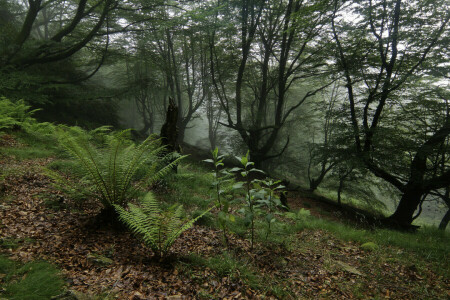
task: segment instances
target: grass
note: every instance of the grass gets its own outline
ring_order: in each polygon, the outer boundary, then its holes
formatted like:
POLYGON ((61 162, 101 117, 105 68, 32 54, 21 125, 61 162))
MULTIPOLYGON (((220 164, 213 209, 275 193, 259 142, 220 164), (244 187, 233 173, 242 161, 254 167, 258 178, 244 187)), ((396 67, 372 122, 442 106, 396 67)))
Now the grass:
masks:
POLYGON ((193 209, 205 209, 213 203, 214 195, 214 190, 212 184, 213 178, 212 173, 205 173, 205 170, 197 165, 192 164, 188 161, 181 164, 178 168, 178 174, 173 174, 165 179, 167 187, 170 190, 169 194, 165 191, 158 193, 160 197, 166 202, 172 204, 177 203, 182 204, 193 209))
POLYGON ((30 134, 22 131, 13 133, 17 141, 22 145, 18 147, 0 147, 0 154, 6 156, 11 156, 15 159, 19 161, 30 159, 53 157, 60 157, 62 158, 66 156, 62 148, 60 148, 54 137, 49 135, 30 134))
MULTIPOLYGON (((192 271, 193 267, 199 267, 203 269, 207 268, 213 271, 219 280, 222 278, 227 277, 236 283, 240 280, 253 289, 258 291, 263 294, 271 294, 281 299, 286 298, 291 292, 281 285, 275 284, 273 279, 258 274, 257 270, 255 270, 250 261, 235 256, 227 252, 223 252, 221 255, 205 258, 195 254, 191 254, 180 260, 179 266, 184 272, 192 277, 193 276, 192 271)), ((214 294, 210 296, 214 299, 214 294)))
POLYGON ((55 160, 51 162, 47 165, 48 168, 54 171, 58 171, 69 175, 73 175, 79 177, 83 176, 84 172, 80 164, 74 160, 62 159, 58 159, 60 160, 55 160))
POLYGON ((311 229, 320 229, 325 230, 333 234, 337 237, 344 240, 358 242, 361 244, 368 242, 373 242, 379 245, 398 247, 411 252, 428 261, 433 262, 436 271, 446 276, 450 276, 449 256, 450 250, 450 234, 432 227, 424 227, 415 233, 410 233, 402 232, 386 229, 366 230, 362 229, 356 229, 348 225, 323 219, 316 218, 311 216, 304 216, 296 222, 296 230, 301 230, 306 228, 311 229))
POLYGON ((0 250, 1 248, 6 249, 16 249, 20 247, 21 245, 26 244, 31 244, 35 242, 33 239, 29 238, 25 238, 21 239, 5 237, 5 238, 0 239, 0 250))
POLYGON ((41 261, 34 261, 21 265, 8 259, 7 257, 0 255, 0 275, 3 275, 3 279, 0 279, 3 289, 0 293, 0 298, 6 297, 6 299, 15 300, 46 300, 63 293, 64 282, 59 275, 59 271, 49 263, 41 261))

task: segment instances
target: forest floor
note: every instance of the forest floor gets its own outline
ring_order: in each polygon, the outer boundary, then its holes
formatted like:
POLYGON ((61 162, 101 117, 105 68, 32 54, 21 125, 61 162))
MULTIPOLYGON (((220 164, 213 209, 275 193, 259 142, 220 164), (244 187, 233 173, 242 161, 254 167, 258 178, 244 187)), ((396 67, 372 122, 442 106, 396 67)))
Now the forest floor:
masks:
MULTIPOLYGON (((127 231, 108 228, 94 223, 101 208, 96 202, 87 200, 80 206, 55 188, 43 173, 41 168, 61 159, 30 151, 30 146, 10 135, 2 135, 0 143, 0 165, 2 169, 0 181, 0 253, 9 260, 23 263, 42 259, 58 267, 66 284, 60 295, 51 299, 288 299, 450 299, 449 234, 434 231, 412 234, 381 230, 370 230, 340 223, 341 215, 325 204, 317 204, 317 200, 293 192, 288 199, 291 209, 303 208, 305 216, 300 220, 284 220, 286 225, 266 239, 264 234, 260 235, 252 251, 244 229, 230 235, 230 250, 223 247, 221 231, 211 222, 195 226, 186 232, 175 242, 169 258, 163 261, 155 259, 152 252, 127 231), (366 242, 372 242, 367 246, 362 246, 366 242)), ((180 176, 175 183, 169 182, 164 190, 156 193, 162 201, 169 199, 181 199, 189 213, 198 208, 199 201, 207 201, 211 198, 210 187, 195 190, 192 185, 202 181, 207 171, 203 168, 186 163, 179 167, 180 176)), ((11 282, 23 280, 24 276, 6 279, 9 274, 3 274, 0 264, 0 300, 8 290, 6 286, 11 282)))

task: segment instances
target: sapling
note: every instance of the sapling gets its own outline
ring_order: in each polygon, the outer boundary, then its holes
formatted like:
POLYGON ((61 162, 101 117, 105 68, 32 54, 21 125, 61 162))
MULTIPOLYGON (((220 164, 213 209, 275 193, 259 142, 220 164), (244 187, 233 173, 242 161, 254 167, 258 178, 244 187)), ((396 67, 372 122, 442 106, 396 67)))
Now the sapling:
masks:
POLYGON ((275 214, 278 208, 284 208, 284 206, 281 202, 279 198, 274 192, 282 189, 286 187, 282 185, 280 180, 274 180, 270 178, 266 178, 265 180, 258 180, 258 184, 259 183, 263 184, 261 188, 264 192, 264 197, 256 201, 258 208, 266 208, 265 210, 263 209, 260 210, 260 215, 264 215, 264 219, 267 224, 266 239, 268 238, 269 234, 271 234, 271 227, 272 223, 276 222, 275 214))
POLYGON ((218 216, 219 224, 222 229, 224 242, 228 249, 229 247, 229 243, 227 231, 229 230, 227 225, 228 221, 234 222, 235 219, 233 215, 229 213, 229 204, 228 200, 221 195, 224 193, 223 186, 224 183, 230 180, 231 175, 226 169, 222 169, 224 166, 223 160, 225 155, 219 155, 219 151, 217 147, 212 151, 211 149, 212 159, 208 159, 204 160, 205 162, 212 163, 214 167, 214 179, 213 184, 216 190, 217 204, 219 209, 218 216))
MULTIPOLYGON (((250 172, 259 172, 264 173, 263 171, 255 168, 253 168, 254 163, 249 161, 249 151, 247 151, 246 155, 240 158, 236 157, 240 160, 242 167, 237 167, 230 170, 230 171, 235 172, 240 172, 240 174, 245 180, 246 187, 245 188, 246 194, 245 198, 245 202, 246 206, 241 210, 244 214, 246 219, 250 223, 251 237, 251 250, 253 250, 254 241, 255 223, 255 208, 256 190, 252 189, 252 185, 258 181, 256 180, 252 180, 250 176, 250 172)), ((235 184, 235 188, 241 188, 243 187, 242 183, 235 184)))

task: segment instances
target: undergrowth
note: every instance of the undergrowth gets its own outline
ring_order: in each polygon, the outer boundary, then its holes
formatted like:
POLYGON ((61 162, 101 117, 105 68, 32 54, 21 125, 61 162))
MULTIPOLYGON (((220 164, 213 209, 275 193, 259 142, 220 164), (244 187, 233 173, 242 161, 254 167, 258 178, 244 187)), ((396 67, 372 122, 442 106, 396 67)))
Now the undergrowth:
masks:
MULTIPOLYGON (((129 193, 138 179, 149 179, 148 174, 153 175, 158 172, 155 155, 140 167, 127 172, 127 166, 140 158, 138 150, 135 160, 123 158, 123 169, 116 168, 115 158, 119 158, 119 152, 123 150, 125 155, 140 147, 130 140, 108 144, 108 138, 103 129, 88 132, 75 127, 67 127, 48 124, 38 125, 33 120, 25 122, 19 118, 19 123, 10 120, 4 122, 3 129, 14 136, 19 143, 18 147, 0 147, 0 155, 20 160, 50 157, 56 158, 47 166, 51 171, 77 178, 81 182, 90 175, 98 194, 102 194, 103 205, 110 206, 118 204, 128 208, 129 193), (78 157, 78 161, 71 158, 58 143, 57 130, 82 135, 90 141, 86 148, 77 144, 72 144, 72 156, 78 157), (95 151, 105 155, 103 168, 98 164, 102 159, 85 158, 95 151), (115 176, 129 172, 120 183, 115 176), (11 130, 18 126, 22 129, 18 131, 11 130), (108 184, 101 184, 102 179, 108 184)), ((312 216, 306 208, 296 212, 272 214, 271 218, 256 218, 251 210, 255 235, 255 248, 281 247, 290 252, 310 246, 297 238, 297 233, 306 230, 322 230, 343 241, 353 241, 361 245, 371 241, 379 247, 371 253, 374 260, 391 260, 393 252, 397 261, 412 259, 418 265, 431 263, 434 271, 448 278, 450 274, 449 268, 450 234, 431 227, 422 227, 417 233, 407 233, 384 229, 362 229, 346 224, 312 216)), ((160 177, 147 188, 152 188, 159 202, 158 217, 175 205, 184 205, 197 224, 223 230, 214 211, 203 213, 217 200, 217 186, 213 186, 215 179, 207 165, 188 158, 178 167, 178 173, 170 173, 160 177)), ((22 265, 0 255, 0 282, 4 288, 1 296, 10 299, 47 299, 60 293, 63 283, 54 267, 44 262, 33 262, 22 265)), ((278 284, 276 279, 267 277, 260 272, 248 255, 237 256, 228 251, 212 257, 202 257, 193 253, 178 260, 180 266, 188 275, 192 266, 211 269, 218 278, 227 277, 233 280, 241 280, 250 287, 279 298, 290 297, 290 293, 283 284, 278 284)), ((230 213, 234 214, 235 220, 226 225, 230 232, 242 238, 248 235, 249 223, 244 214, 238 211, 243 205, 237 200, 244 195, 242 191, 233 191, 233 180, 220 187, 234 200, 230 202, 230 213)), ((3 240, 0 244, 2 248, 13 249, 25 241, 3 240)), ((17 169, 2 170, 3 177, 21 173, 17 169)), ((155 247, 154 251, 162 253, 167 248, 155 247)), ((58 209, 57 203, 49 202, 48 205, 58 209)), ((186 217, 177 211, 177 220, 186 217)), ((144 151, 157 149, 159 145, 154 145, 144 151)))
POLYGON ((181 259, 178 264, 179 268, 188 276, 195 277, 192 270, 196 267, 199 268, 213 271, 218 280, 226 277, 230 278, 232 282, 237 282, 241 281, 253 289, 258 291, 260 295, 270 294, 282 299, 284 299, 292 293, 283 286, 275 284, 273 280, 262 275, 255 269, 250 260, 236 257, 236 256, 228 252, 223 252, 221 255, 205 258, 195 254, 191 254, 181 259))

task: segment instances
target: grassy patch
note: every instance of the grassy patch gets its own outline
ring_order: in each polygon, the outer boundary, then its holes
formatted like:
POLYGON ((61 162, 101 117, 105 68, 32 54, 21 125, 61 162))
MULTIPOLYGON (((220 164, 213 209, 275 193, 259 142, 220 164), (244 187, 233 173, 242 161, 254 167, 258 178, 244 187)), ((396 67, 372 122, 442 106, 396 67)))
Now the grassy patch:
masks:
POLYGON ((202 169, 194 165, 186 163, 182 163, 178 168, 178 173, 166 177, 165 181, 166 181, 169 192, 162 192, 158 194, 164 201, 172 204, 175 203, 183 204, 187 207, 194 209, 196 208, 205 209, 211 204, 214 196, 214 191, 212 186, 213 176, 207 173, 202 169))
POLYGON ((216 273, 219 278, 228 277, 236 281, 240 279, 251 287, 257 289, 261 287, 259 278, 250 268, 249 263, 243 260, 240 260, 225 252, 222 255, 208 258, 204 258, 200 256, 193 254, 189 255, 185 260, 190 265, 204 268, 208 268, 212 270, 216 273))
POLYGON ((7 237, 0 239, 0 248, 7 249, 16 249, 20 247, 21 245, 26 244, 31 244, 35 242, 33 239, 29 238, 18 239, 14 238, 7 237))
POLYGON ((332 233, 337 237, 341 239, 355 241, 361 244, 372 242, 381 246, 393 246, 405 249, 406 251, 410 251, 418 255, 423 259, 434 263, 435 270, 447 276, 450 275, 449 261, 450 245, 450 234, 432 227, 424 227, 415 233, 408 233, 385 229, 368 230, 356 229, 350 226, 344 224, 317 218, 310 216, 305 216, 297 221, 296 225, 297 231, 304 228, 315 229, 322 229, 332 233))
POLYGON ((20 161, 30 159, 40 158, 55 157, 60 157, 62 158, 67 156, 57 141, 56 136, 51 134, 30 133, 23 131, 18 131, 12 133, 21 146, 17 147, 0 147, 0 154, 6 156, 14 157, 16 160, 20 161))
POLYGON ((84 172, 81 166, 81 164, 73 160, 54 160, 47 165, 48 168, 54 171, 58 171, 62 173, 70 175, 74 175, 80 177, 84 175, 84 172))
POLYGON ((59 295, 63 290, 64 286, 64 282, 61 278, 57 269, 49 263, 37 261, 27 263, 21 266, 17 263, 10 260, 4 256, 0 256, 0 273, 3 277, 0 282, 2 283, 3 289, 0 293, 0 297, 6 297, 6 299, 17 300, 39 300, 50 299, 51 297, 59 295))
POLYGON ((283 284, 278 284, 273 278, 269 278, 260 274, 257 270, 255 270, 251 263, 245 259, 236 257, 228 252, 224 252, 222 255, 206 258, 193 254, 186 256, 180 264, 181 268, 186 273, 192 272, 192 266, 196 267, 207 268, 213 271, 219 279, 221 278, 228 277, 233 281, 237 282, 240 280, 251 288, 259 291, 263 294, 270 294, 282 299, 292 294, 290 293, 283 284))

